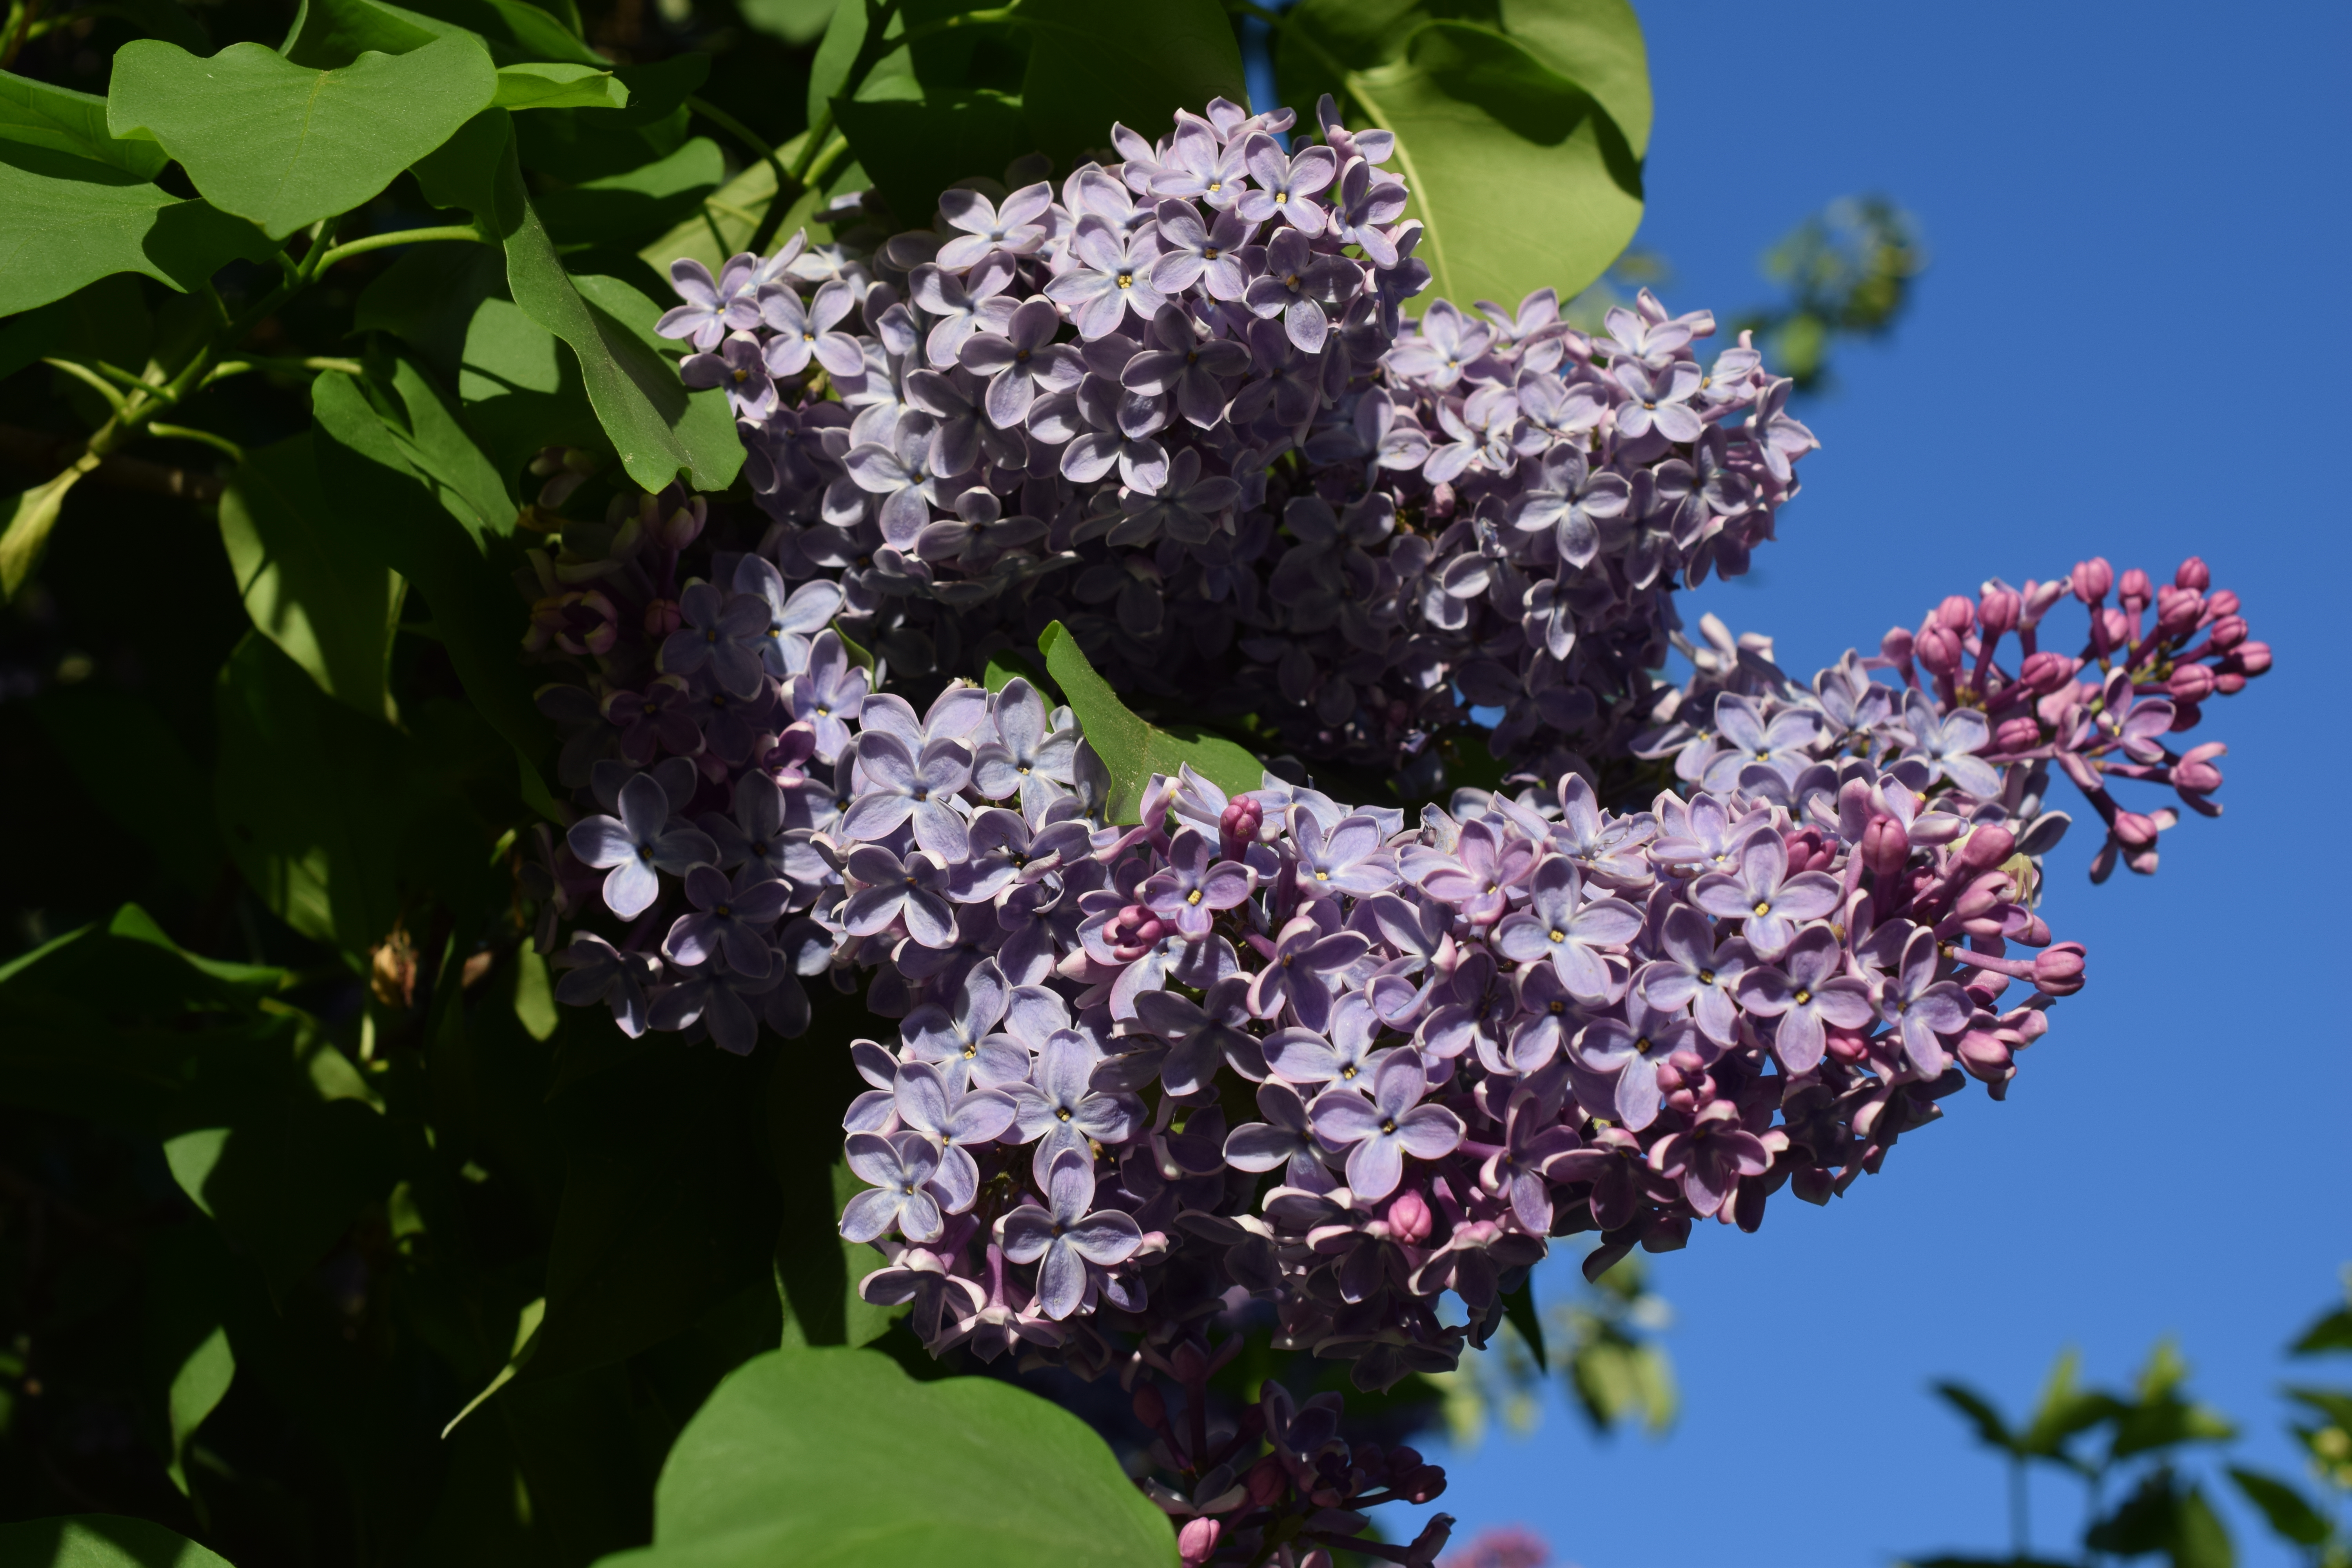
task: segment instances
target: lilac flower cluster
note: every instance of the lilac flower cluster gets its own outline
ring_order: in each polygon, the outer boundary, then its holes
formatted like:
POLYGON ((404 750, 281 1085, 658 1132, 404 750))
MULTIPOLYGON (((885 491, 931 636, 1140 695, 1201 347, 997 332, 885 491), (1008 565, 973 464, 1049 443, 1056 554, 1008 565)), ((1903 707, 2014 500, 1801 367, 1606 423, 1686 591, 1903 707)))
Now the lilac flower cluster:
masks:
POLYGON ((1299 754, 1408 770, 1424 794, 1440 769, 1431 740, 1484 705, 1506 710, 1485 741, 1545 773, 1617 749, 1653 700, 1676 584, 1740 571, 1794 485, 1791 463, 1815 444, 1745 341, 1702 368, 1690 346, 1715 330, 1706 312, 1673 318, 1646 292, 1595 341, 1562 321, 1551 290, 1470 318, 1443 300, 1409 324, 1400 308, 1428 281, 1388 133, 1343 128, 1324 100, 1321 143, 1281 150, 1289 112, 1253 116, 1220 100, 1155 144, 1119 128, 1120 164, 1081 167, 1062 184, 950 190, 931 230, 896 236, 871 256, 792 240, 774 257, 736 256, 716 279, 692 260, 672 268, 682 299, 660 330, 694 342, 688 384, 728 388, 750 456, 750 483, 775 524, 762 548, 788 580, 837 579, 845 627, 905 676, 965 674, 1060 619, 1123 690, 1266 722, 1299 754))

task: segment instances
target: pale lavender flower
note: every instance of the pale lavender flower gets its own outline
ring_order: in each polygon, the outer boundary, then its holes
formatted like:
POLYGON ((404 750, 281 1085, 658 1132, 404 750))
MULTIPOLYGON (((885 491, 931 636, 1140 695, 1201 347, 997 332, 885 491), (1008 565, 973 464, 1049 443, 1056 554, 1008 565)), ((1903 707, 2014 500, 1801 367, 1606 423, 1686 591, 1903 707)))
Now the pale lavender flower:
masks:
POLYGON ((865 787, 844 816, 839 831, 848 838, 868 842, 886 838, 912 817, 915 841, 941 864, 951 866, 964 859, 969 852, 967 821, 958 796, 971 777, 972 753, 961 742, 943 736, 926 742, 919 755, 893 734, 870 729, 859 739, 856 765, 865 787))
POLYGON ((772 333, 763 351, 767 370, 779 381, 802 374, 813 359, 835 377, 855 377, 866 371, 865 351, 856 337, 836 328, 856 305, 856 292, 847 281, 836 279, 822 285, 805 307, 797 292, 785 286, 765 290, 760 300, 761 320, 772 333))
POLYGON ((962 232, 941 246, 936 264, 950 272, 964 272, 995 251, 1022 256, 1037 250, 1046 240, 1049 228, 1042 222, 1052 204, 1052 185, 1042 181, 1011 192, 1001 204, 992 204, 982 194, 966 189, 950 190, 940 196, 939 210, 950 226, 962 232))
POLYGON ((1255 186, 1244 194, 1236 209, 1253 224, 1282 219, 1307 238, 1322 234, 1328 221, 1328 212, 1313 198, 1331 185, 1339 174, 1338 156, 1327 146, 1310 145, 1287 157, 1271 136, 1261 133, 1248 137, 1243 154, 1255 186))
POLYGON ((1615 1074, 1612 1100, 1607 1105, 1585 1107, 1594 1116, 1613 1116, 1631 1131, 1641 1131, 1655 1121, 1662 1100, 1657 1068, 1677 1051, 1696 1046, 1699 1037, 1691 1021, 1678 1010, 1658 1008, 1636 991, 1626 995, 1623 1018, 1601 1017, 1589 1023, 1573 1042, 1574 1061, 1593 1074, 1615 1074))
POLYGON ((1752 952, 1744 940, 1734 937, 1718 943, 1706 917, 1688 905, 1676 903, 1668 910, 1659 931, 1659 957, 1642 967, 1636 987, 1653 1005, 1669 1010, 1690 1006, 1698 1028, 1715 1044, 1727 1048, 1736 1043, 1743 977, 1753 983, 1752 952))
POLYGON ((940 1151, 919 1133, 902 1132, 886 1136, 866 1132, 852 1132, 846 1142, 846 1158, 852 1173, 871 1186, 850 1199, 839 1228, 844 1238, 855 1243, 871 1242, 895 1229, 910 1241, 936 1241, 943 1232, 941 1207, 929 1187, 941 1163, 940 1151))
POLYGON ((1030 299, 1016 308, 1002 332, 980 331, 967 339, 959 351, 959 363, 967 370, 990 378, 982 404, 989 420, 1001 429, 1021 426, 1036 394, 1075 389, 1086 370, 1076 352, 1053 342, 1061 319, 1050 300, 1030 299))
POLYGON ((1523 531, 1552 530, 1561 560, 1580 569, 1591 563, 1600 549, 1599 521, 1619 517, 1625 510, 1631 487, 1618 473, 1592 470, 1585 453, 1575 446, 1563 444, 1550 447, 1542 458, 1536 479, 1510 503, 1511 525, 1523 531))
POLYGON ((1132 1216, 1115 1210, 1092 1210, 1097 1183, 1090 1157, 1065 1151, 1042 1180, 1050 1208, 1029 1203, 1003 1216, 997 1227, 1005 1258, 1015 1264, 1038 1264, 1037 1307, 1049 1320, 1065 1320, 1078 1309, 1090 1283, 1090 1269, 1108 1269, 1128 1261, 1141 1246, 1140 1231, 1132 1216))
POLYGON ((850 895, 843 910, 843 927, 853 935, 872 935, 885 931, 902 920, 909 935, 919 944, 934 948, 947 947, 956 937, 954 913, 945 895, 949 875, 938 860, 919 851, 903 859, 879 846, 865 845, 851 852, 845 863, 849 876, 863 886, 850 895))
POLYGON ((1950 1066, 1950 1056, 1939 1037, 1956 1035, 1967 1026, 1971 1012, 1965 992, 1953 981, 1937 979, 1938 950, 1933 931, 1915 926, 1902 944, 1892 973, 1880 990, 1879 1011, 1899 1032, 1906 1058, 1923 1079, 1933 1080, 1950 1066))
MULTIPOLYGON (((1946 778, 1967 794, 1986 799, 2000 795, 2001 776, 1997 769, 1976 753, 1987 748, 1991 733, 1983 714, 1973 709, 1958 709, 1941 715, 1933 701, 1916 690, 1906 694, 1902 724, 1910 740, 1903 754, 1927 764, 1928 782, 1946 778)), ((2166 703, 2158 732, 2169 728, 2173 713, 2166 703)))
POLYGON ((1138 893, 1142 904, 1172 923, 1190 939, 1205 936, 1213 926, 1215 914, 1246 901, 1257 884, 1255 871, 1236 861, 1217 859, 1213 842, 1195 829, 1186 828, 1177 834, 1167 855, 1167 866, 1144 881, 1138 893))
POLYGON ((651 775, 640 773, 623 785, 618 797, 618 817, 604 816, 586 816, 568 829, 567 841, 574 856, 589 867, 610 871, 603 885, 605 903, 621 919, 633 920, 651 906, 660 892, 657 870, 681 875, 692 866, 716 859, 716 847, 706 835, 689 826, 673 826, 669 795, 651 775))
POLYGON ((1691 887, 1692 902, 1717 918, 1742 921, 1741 934, 1758 955, 1775 959, 1788 947, 1801 924, 1825 916, 1837 907, 1841 889, 1836 879, 1819 870, 1789 876, 1787 849, 1780 834, 1765 830, 1749 837, 1740 852, 1736 871, 1716 872, 1700 877, 1691 887))
POLYGON ((1701 369, 1690 361, 1675 361, 1655 372, 1641 362, 1627 360, 1612 366, 1611 374, 1630 399, 1616 407, 1616 427, 1622 436, 1635 439, 1654 430, 1672 442, 1696 442, 1705 427, 1700 415, 1687 405, 1703 380, 1701 369))
POLYGON ((1825 1026, 1861 1030, 1871 1022, 1874 1011, 1865 984, 1843 975, 1843 952, 1836 935, 1826 926, 1816 925, 1802 931, 1781 957, 1778 967, 1752 970, 1738 981, 1739 1004, 1752 1016, 1779 1018, 1772 1038, 1773 1050, 1785 1070, 1791 1074, 1810 1073, 1821 1061, 1826 1042, 1825 1026))
POLYGON ((1433 300, 1420 321, 1417 333, 1400 340, 1388 355, 1387 363, 1397 374, 1437 391, 1452 387, 1460 378, 1465 366, 1481 358, 1493 340, 1490 327, 1465 315, 1448 300, 1433 300))
POLYGON ((1231 1130, 1224 1146, 1225 1162, 1238 1170, 1256 1173, 1285 1166, 1284 1185, 1297 1187, 1312 1183, 1323 1173, 1313 1137, 1307 1107, 1295 1088, 1276 1079, 1257 1084, 1255 1100, 1265 1121, 1243 1124, 1231 1130))
POLYGON ((1148 323, 1165 300, 1150 277, 1160 249, 1154 234, 1141 229, 1122 236, 1100 217, 1081 218, 1071 240, 1072 268, 1056 275, 1045 286, 1045 295, 1065 310, 1086 340, 1100 339, 1118 330, 1129 310, 1148 323))
POLYGON ((1091 1085, 1092 1072, 1101 1058, 1099 1051, 1083 1034, 1066 1028, 1048 1036, 1028 1082, 1008 1087, 1016 1107, 1016 1125, 1022 1143, 1034 1143, 1033 1174, 1044 1185, 1058 1154, 1076 1153, 1089 1159, 1088 1140, 1112 1145, 1126 1142, 1145 1119, 1142 1103, 1125 1092, 1096 1090, 1091 1085))
POLYGON ((1258 226, 1230 208, 1218 213, 1206 224, 1188 201, 1161 201, 1156 210, 1160 255, 1153 264, 1151 283, 1164 296, 1179 295, 1199 282, 1213 300, 1240 301, 1248 285, 1247 248, 1258 226))
POLYGON ((1302 915, 1287 922, 1265 955, 1268 963, 1251 980, 1250 1006, 1258 1018, 1274 1017, 1287 1004, 1296 1016, 1309 1028, 1320 1028, 1330 1016, 1330 990, 1324 977, 1343 972, 1369 951, 1370 941, 1360 931, 1328 931, 1309 916, 1302 915))
POLYGON ((1374 1070, 1370 1100, 1349 1088, 1333 1088, 1318 1096, 1309 1110, 1316 1135, 1336 1147, 1348 1148, 1346 1169, 1349 1190, 1360 1201, 1377 1202, 1393 1193, 1402 1178, 1405 1157, 1434 1161, 1452 1153, 1466 1134, 1461 1119, 1444 1106, 1421 1103, 1428 1089, 1425 1070, 1417 1052, 1394 1052, 1374 1070))
POLYGON ((1572 860, 1552 856, 1538 863, 1530 880, 1529 908, 1505 920, 1496 931, 1495 946, 1504 956, 1523 963, 1549 959, 1570 993, 1583 1001, 1605 999, 1613 984, 1601 952, 1629 942, 1641 927, 1640 911, 1614 897, 1584 900, 1581 878, 1572 860))
POLYGON ((917 306, 937 319, 925 338, 926 359, 932 367, 942 370, 957 365, 961 347, 975 332, 1004 333, 1019 301, 1003 292, 1015 275, 1009 260, 995 253, 962 279, 932 264, 917 267, 909 275, 908 289, 917 306))
POLYGON ((812 725, 816 736, 815 756, 828 763, 839 756, 851 739, 847 722, 858 719, 869 687, 866 669, 851 663, 838 635, 828 629, 814 639, 807 668, 788 683, 787 695, 795 721, 812 725))
POLYGON ((946 1214, 958 1214, 969 1209, 978 1195, 979 1172, 969 1148, 993 1142, 1013 1124, 1016 1109, 1012 1096, 992 1089, 970 1091, 951 1083, 932 1064, 919 1060, 899 1064, 895 1073, 893 1091, 896 1112, 902 1126, 929 1139, 940 1152, 940 1163, 929 1184, 946 1214))

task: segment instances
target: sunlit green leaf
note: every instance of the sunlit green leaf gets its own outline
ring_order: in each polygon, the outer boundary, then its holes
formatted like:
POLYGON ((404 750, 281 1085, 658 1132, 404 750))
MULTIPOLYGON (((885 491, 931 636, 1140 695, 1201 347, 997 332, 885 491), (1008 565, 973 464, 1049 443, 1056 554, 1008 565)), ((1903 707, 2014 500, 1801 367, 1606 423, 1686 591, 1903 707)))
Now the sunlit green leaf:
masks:
POLYGON ((354 529, 349 512, 320 487, 310 436, 307 431, 249 455, 223 495, 218 517, 222 539, 249 618, 328 693, 367 714, 396 717, 386 677, 386 661, 406 586, 354 529))
POLYGON ((499 82, 489 57, 478 40, 453 34, 399 55, 365 54, 339 69, 306 68, 257 44, 237 44, 205 60, 156 39, 135 41, 116 53, 108 125, 116 136, 144 136, 162 143, 206 198, 280 238, 312 222, 352 209, 383 190, 398 173, 440 145, 492 100, 499 82))
POLYGON ((1645 155, 1654 115, 1645 45, 1637 16, 1628 0, 1500 0, 1499 28, 1549 68, 1591 93, 1615 121, 1636 160, 1645 155))
POLYGON ((604 1568, 759 1568, 789 1562, 795 1568, 951 1562, 962 1568, 1029 1568, 1055 1563, 1174 1568, 1175 1534, 1168 1521, 1128 1479, 1104 1441, 1070 1413, 994 1378, 954 1377, 919 1384, 877 1352, 846 1349, 794 1349, 757 1357, 729 1377, 677 1437, 656 1490, 654 1544, 605 1560, 604 1568), (920 1483, 909 1484, 908 1442, 919 1444, 920 1483))
POLYGON ((499 68, 494 106, 511 110, 583 108, 619 110, 628 106, 628 89, 610 71, 573 63, 530 62, 499 68))
POLYGON ((1421 27, 1402 60, 1349 77, 1351 91, 1379 122, 1398 133, 1398 150, 1391 163, 1412 189, 1410 215, 1428 226, 1416 255, 1432 268, 1431 296, 1465 302, 1483 298, 1513 304, 1536 289, 1552 286, 1565 299, 1598 278, 1623 249, 1639 224, 1643 206, 1640 167, 1623 136, 1594 98, 1507 37, 1471 24, 1438 20, 1421 27))
POLYGON ((0 142, 0 210, 7 216, 0 229, 0 315, 26 310, 70 294, 91 281, 118 272, 139 272, 183 291, 197 286, 234 257, 262 260, 276 248, 255 226, 201 200, 184 200, 106 165, 19 143, 0 142))
POLYGON ((1186 763, 1230 794, 1256 789, 1264 781, 1260 760, 1231 741, 1207 733, 1181 734, 1148 723, 1131 711, 1092 666, 1065 626, 1057 620, 1047 626, 1038 641, 1048 671, 1076 718, 1087 742, 1102 760, 1110 776, 1109 819, 1119 824, 1139 822, 1142 795, 1154 773, 1173 778, 1186 763))
POLYGON ((26 1568, 233 1568, 226 1559, 162 1526, 144 1520, 108 1514, 89 1514, 40 1519, 20 1523, 0 1524, 0 1564, 26 1568))
POLYGON ((2299 1490, 2284 1481, 2260 1472, 2231 1467, 2227 1472, 2244 1496, 2259 1509, 2275 1533, 2288 1541, 2305 1546, 2315 1546, 2326 1541, 2332 1532, 2330 1522, 2299 1490))

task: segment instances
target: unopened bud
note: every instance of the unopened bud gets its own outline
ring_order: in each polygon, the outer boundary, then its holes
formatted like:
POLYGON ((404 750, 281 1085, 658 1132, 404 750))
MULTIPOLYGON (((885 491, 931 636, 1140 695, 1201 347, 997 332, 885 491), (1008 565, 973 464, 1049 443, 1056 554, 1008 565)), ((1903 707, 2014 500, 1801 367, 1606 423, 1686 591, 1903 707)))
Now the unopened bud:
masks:
POLYGON ((1137 1388, 1132 1397, 1132 1407, 1137 1418, 1148 1427, 1157 1429, 1165 1424, 1166 1409, 1164 1399, 1153 1384, 1147 1383, 1137 1388))
POLYGON ((1910 848, 1907 835, 1902 824, 1892 816, 1881 816, 1874 819, 1864 828, 1859 847, 1865 868, 1883 879, 1898 874, 1909 858, 1910 848))
POLYGON ((2240 644, 2234 653, 2233 663, 2247 676, 2258 676, 2266 672, 2272 665, 2272 651, 2265 642, 2250 641, 2240 644))
POLYGON ((1997 753, 2019 752, 2032 747, 2039 742, 2041 736, 2040 724, 2031 715, 2018 715, 2003 721, 1995 730, 1993 751, 1997 753))
POLYGON ((1998 588, 1985 592, 1977 608, 1977 620, 1986 633, 1998 634, 2012 631, 2019 626, 2023 611, 2023 599, 2015 590, 1998 588))
POLYGON ((682 624, 680 606, 677 600, 656 597, 647 603, 643 615, 644 627, 648 636, 657 639, 666 637, 678 629, 682 624))
POLYGON ((2209 628, 2210 645, 2216 650, 2226 652, 2235 649, 2246 640, 2249 629, 2247 622, 2242 617, 2234 615, 2223 615, 2215 620, 2209 628))
POLYGON ((1932 616, 1920 628, 1915 638, 1914 654, 1921 665, 1935 674, 1949 676, 1958 668, 1962 656, 1961 643, 1957 634, 1932 616))
POLYGON ((2226 746, 2221 742, 2210 742, 2192 749, 2172 768, 2171 780, 2178 788, 2200 794, 2209 794, 2221 787, 2223 776, 2220 769, 2211 765, 2210 759, 2226 753, 2226 746))
POLYGON ((2066 942, 2054 945, 2035 956, 2032 976, 2038 988, 2046 994, 2055 996, 2070 995, 2080 990, 2084 984, 2084 950, 2081 943, 2066 942))
POLYGON ((2216 616, 2234 616, 2239 614, 2242 607, 2239 595, 2233 591, 2223 589, 2210 592, 2206 595, 2205 601, 2208 610, 2216 616))
POLYGON ((2136 567, 2125 572, 2120 579, 2118 597, 2126 609, 2135 612, 2143 609, 2154 599, 2153 584, 2145 572, 2136 567))
POLYGON ((2090 561, 2076 563, 2071 574, 2071 584, 2075 596, 2087 605, 2097 604, 2109 591, 2113 583, 2113 569, 2105 558, 2094 558, 2090 561))
POLYGON ((1963 1067, 1973 1076, 1987 1083, 2002 1082, 2013 1073, 2012 1057, 2010 1047, 1995 1035, 1986 1030, 1969 1029, 1961 1036, 1956 1054, 1963 1067))
POLYGON ((2030 581, 2023 595, 2021 626, 2028 629, 2033 628, 2055 604, 2067 594, 2068 584, 2063 579, 2037 583, 2030 581))
POLYGON ((2200 557, 2192 556, 2183 561, 2175 573, 2175 585, 2181 588, 2202 592, 2210 585, 2210 570, 2200 557))
POLYGON ((682 551, 701 534, 707 520, 707 501, 698 494, 668 514, 662 523, 660 536, 662 542, 671 551, 682 551))
POLYGON ((1964 596, 1954 595, 1945 598, 1932 614, 1932 618, 1955 634, 1967 632, 1975 622, 1976 608, 1964 596))
POLYGON ((1290 1478, 1276 1455, 1268 1454, 1260 1458, 1244 1476, 1244 1484, 1253 1507, 1270 1507, 1288 1490, 1290 1478))
POLYGON ((2160 826, 2152 817, 2135 812, 2118 811, 2112 829, 2116 839, 2129 847, 2139 848, 2155 843, 2160 826))
POLYGON ((1999 866, 2014 852, 2015 837, 2011 830, 1996 824, 1983 824, 1972 830, 1958 846, 1958 859, 1971 870, 1983 871, 1999 866))
POLYGON ((2076 668, 2076 661, 2067 656, 2048 650, 2041 650, 2028 657, 2020 668, 2020 682, 2038 693, 2046 694, 2058 690, 2071 680, 2076 668))
POLYGON ((2200 701, 2212 692, 2216 673, 2209 667, 2199 662, 2177 667, 2167 681, 2167 690, 2175 700, 2186 701, 2200 701))
POLYGON ((2182 637, 2194 630, 2204 612, 2204 598, 2197 591, 2166 587, 2158 591, 2158 631, 2167 637, 2182 637))
POLYGON ((1417 1245, 1427 1239, 1433 1229, 1433 1218, 1428 1203, 1417 1190, 1407 1188, 1391 1202, 1387 1211, 1386 1221, 1391 1238, 1406 1245, 1417 1245))
POLYGON ((1214 1518, 1195 1517, 1185 1523, 1177 1534, 1180 1558, 1184 1564, 1194 1565, 1204 1563, 1214 1552, 1222 1532, 1222 1523, 1214 1518))
POLYGON ((1882 638, 1881 656, 1898 664, 1912 658, 1914 652, 1914 637, 1908 630, 1898 626, 1889 630, 1882 638))
POLYGON ((2124 611, 2111 607, 2093 612, 2102 630, 2104 646, 2110 647, 2121 647, 2127 643, 2130 634, 2130 621, 2124 611))

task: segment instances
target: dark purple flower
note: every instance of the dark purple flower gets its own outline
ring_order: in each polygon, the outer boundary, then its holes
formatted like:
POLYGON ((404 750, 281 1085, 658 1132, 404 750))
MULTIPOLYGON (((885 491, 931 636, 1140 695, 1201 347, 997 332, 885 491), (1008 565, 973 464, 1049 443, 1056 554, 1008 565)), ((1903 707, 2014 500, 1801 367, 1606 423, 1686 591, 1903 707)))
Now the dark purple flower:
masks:
POLYGON ((1236 973, 1213 984, 1198 1005, 1171 991, 1150 992, 1137 997, 1137 1019, 1171 1047, 1160 1067, 1160 1078, 1170 1094, 1188 1097, 1213 1087, 1219 1064, 1229 1062, 1244 1079, 1262 1079, 1267 1071, 1259 1040, 1246 1029, 1251 1017, 1246 1004, 1247 980, 1236 973))
POLYGON ((605 939, 590 931, 575 932, 570 945, 551 957, 554 965, 570 971, 556 982, 554 998, 562 1005, 580 1006, 608 1003, 616 1026, 630 1038, 641 1037, 647 1026, 647 992, 660 973, 660 963, 649 954, 616 949, 605 939))
POLYGON ((657 751, 665 750, 677 756, 690 756, 703 749, 702 734, 695 721, 692 699, 683 677, 663 676, 649 680, 641 691, 614 688, 607 693, 603 705, 604 718, 619 728, 618 743, 624 758, 641 766, 651 763, 657 751))
POLYGON ((1554 531, 1556 548, 1562 561, 1580 568, 1589 564, 1600 549, 1600 521, 1616 518, 1624 511, 1631 488, 1622 475, 1591 469, 1585 453, 1573 445, 1563 444, 1551 447, 1542 458, 1536 479, 1510 503, 1510 521, 1522 531, 1554 531))
POLYGON ((1251 980, 1250 1006, 1258 1018, 1274 1017, 1287 1003, 1294 1016, 1309 1029, 1320 1029, 1331 1015, 1331 994, 1324 976, 1339 973, 1365 954, 1370 943, 1361 933, 1349 931, 1328 931, 1310 916, 1302 915, 1286 923, 1265 956, 1269 962, 1251 980))
POLYGON ((725 389, 731 409, 739 418, 757 421, 765 418, 778 405, 777 390, 761 356, 761 345, 754 334, 738 331, 728 334, 719 344, 717 352, 690 354, 680 365, 680 379, 688 389, 702 390, 716 386, 725 389))
POLYGON ((1714 1216, 1744 1177, 1763 1175, 1771 1166, 1770 1154, 1763 1141, 1741 1126, 1734 1105, 1718 1100, 1704 1108, 1689 1131, 1668 1133, 1653 1150, 1650 1162, 1661 1173, 1678 1179, 1686 1203, 1701 1216, 1714 1216))
POLYGON ((1285 1165, 1284 1185, 1305 1186, 1322 1174, 1307 1106, 1296 1089, 1277 1079, 1258 1084, 1255 1100, 1265 1121, 1243 1124, 1232 1130, 1224 1145, 1225 1162, 1238 1170, 1257 1173, 1285 1165))
POLYGON ((952 910, 945 895, 949 875, 940 863, 923 852, 911 853, 904 860, 879 846, 863 845, 852 852, 845 862, 849 876, 862 886, 846 900, 842 917, 845 929, 854 935, 871 935, 883 931, 903 919, 908 933, 920 945, 939 949, 953 942, 957 931, 952 910))
POLYGON ((859 718, 868 688, 867 670, 852 663, 838 636, 828 628, 813 641, 807 668, 788 682, 787 695, 794 720, 812 725, 816 738, 815 756, 828 763, 835 760, 850 742, 847 721, 859 718))
POLYGON ((666 956, 683 965, 702 965, 721 955, 737 973, 751 978, 765 977, 775 962, 765 940, 790 900, 791 885, 771 876, 764 866, 750 866, 732 881, 713 865, 689 868, 684 878, 686 896, 696 910, 674 922, 662 946, 666 956))

